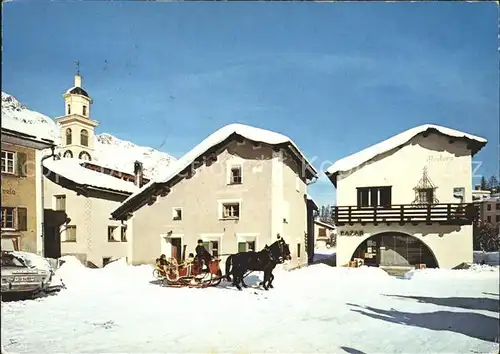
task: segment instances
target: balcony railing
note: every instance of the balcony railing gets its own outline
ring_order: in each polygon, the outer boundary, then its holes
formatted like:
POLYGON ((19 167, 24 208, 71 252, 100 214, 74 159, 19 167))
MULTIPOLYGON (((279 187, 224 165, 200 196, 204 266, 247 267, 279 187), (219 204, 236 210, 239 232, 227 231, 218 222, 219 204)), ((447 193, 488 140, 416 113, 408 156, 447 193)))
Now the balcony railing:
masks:
POLYGON ((347 206, 338 206, 333 208, 332 213, 332 217, 336 225, 354 224, 358 223, 365 224, 370 223, 376 225, 380 223, 398 223, 402 225, 408 223, 414 224, 423 223, 431 224, 434 223, 454 225, 460 225, 471 224, 478 215, 478 209, 476 205, 472 203, 463 203, 459 204, 440 204, 418 205, 407 204, 399 205, 393 205, 386 207, 369 207, 347 206))

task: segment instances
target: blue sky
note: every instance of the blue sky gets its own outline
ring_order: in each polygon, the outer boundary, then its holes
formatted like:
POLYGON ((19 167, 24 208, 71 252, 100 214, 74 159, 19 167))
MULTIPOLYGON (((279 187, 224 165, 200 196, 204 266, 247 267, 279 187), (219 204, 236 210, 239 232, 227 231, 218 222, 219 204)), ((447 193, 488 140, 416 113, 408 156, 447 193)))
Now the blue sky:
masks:
MULTIPOLYGON (((443 125, 485 137, 490 142, 474 159, 482 164, 476 174, 498 174, 499 97, 498 16, 496 3, 433 2, 393 3, 222 2, 171 3, 132 2, 12 2, 3 4, 3 41, 2 90, 13 95, 33 109, 53 117, 63 115, 62 93, 73 84, 74 60, 80 60, 84 87, 94 99, 92 118, 101 122, 98 132, 106 132, 142 145, 154 147, 179 157, 216 129, 231 122, 238 122, 278 131, 292 138, 318 169, 325 169, 332 162, 416 125, 431 123, 443 125)), ((309 190, 320 205, 335 202, 335 190, 331 183, 322 178, 309 190)))

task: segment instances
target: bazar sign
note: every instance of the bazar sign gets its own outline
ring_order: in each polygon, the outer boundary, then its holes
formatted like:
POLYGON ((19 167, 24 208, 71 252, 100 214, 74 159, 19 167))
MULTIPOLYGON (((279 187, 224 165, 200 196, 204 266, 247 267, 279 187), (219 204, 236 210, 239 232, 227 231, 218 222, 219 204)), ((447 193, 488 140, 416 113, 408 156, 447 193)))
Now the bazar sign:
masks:
POLYGON ((340 236, 362 236, 364 235, 364 231, 362 230, 341 230, 340 232, 340 236))

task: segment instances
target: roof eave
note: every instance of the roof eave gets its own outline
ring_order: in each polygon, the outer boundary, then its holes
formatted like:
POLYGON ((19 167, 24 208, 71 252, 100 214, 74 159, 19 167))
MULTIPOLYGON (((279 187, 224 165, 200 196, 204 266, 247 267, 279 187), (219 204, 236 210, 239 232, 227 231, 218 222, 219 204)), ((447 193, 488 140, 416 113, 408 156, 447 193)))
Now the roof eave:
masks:
POLYGON ((327 171, 326 170, 325 174, 335 187, 337 187, 337 177, 339 172, 338 171, 334 173, 330 173, 327 171))
POLYGON ((153 183, 148 187, 140 193, 136 195, 127 201, 123 204, 122 204, 111 213, 112 218, 116 220, 125 220, 129 218, 129 214, 134 212, 144 206, 147 202, 147 201, 154 192, 156 188, 157 183, 153 183))

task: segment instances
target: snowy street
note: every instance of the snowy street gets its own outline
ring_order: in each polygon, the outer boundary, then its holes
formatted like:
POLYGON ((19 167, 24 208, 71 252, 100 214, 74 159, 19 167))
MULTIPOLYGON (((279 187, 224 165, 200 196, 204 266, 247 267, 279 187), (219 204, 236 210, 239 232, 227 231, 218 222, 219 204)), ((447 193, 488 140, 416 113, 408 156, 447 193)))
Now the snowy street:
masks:
MULTIPOLYGON (((222 284, 218 288, 198 289, 184 289, 161 287, 153 283, 151 266, 130 267, 120 260, 102 269, 87 269, 70 257, 58 271, 69 288, 56 295, 36 300, 2 303, 2 347, 9 353, 45 353, 78 352, 107 353, 123 352, 132 353, 186 352, 195 353, 245 352, 414 353, 444 352, 465 353, 492 353, 498 351, 499 313, 499 267, 477 266, 469 270, 435 270, 417 271, 405 279, 394 278, 375 268, 347 269, 316 265, 289 272, 275 271, 275 288, 267 292, 252 287, 240 292, 222 284)), ((254 284, 258 278, 250 276, 247 283, 254 284)))

